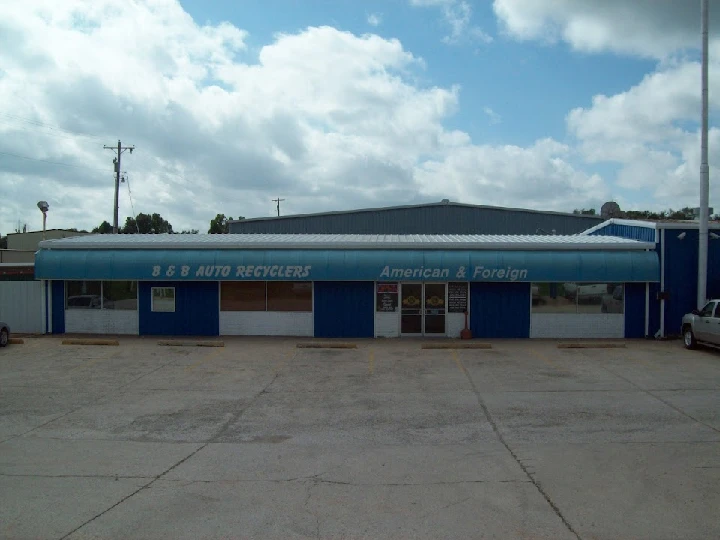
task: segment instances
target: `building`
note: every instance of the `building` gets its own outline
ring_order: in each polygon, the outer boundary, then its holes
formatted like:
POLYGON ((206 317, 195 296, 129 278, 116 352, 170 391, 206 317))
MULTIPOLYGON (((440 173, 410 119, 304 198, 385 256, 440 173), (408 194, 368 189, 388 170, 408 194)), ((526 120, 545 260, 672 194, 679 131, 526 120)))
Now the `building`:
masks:
POLYGON ((53 333, 97 333, 155 335, 281 335, 354 338, 369 337, 432 336, 458 337, 467 319, 475 338, 582 337, 613 338, 646 336, 649 325, 649 296, 661 279, 656 240, 648 234, 638 238, 608 236, 598 226, 588 235, 350 235, 344 234, 98 235, 43 241, 36 258, 36 278, 44 281, 46 330, 53 333))
POLYGON ((353 210, 277 217, 257 218, 231 221, 229 227, 230 233, 297 234, 485 234, 512 235, 521 234, 544 235, 557 234, 561 235, 576 234, 602 223, 603 219, 598 216, 579 215, 575 214, 455 203, 445 200, 438 203, 353 210))
MULTIPOLYGON (((646 336, 670 337, 682 334, 680 328, 682 316, 698 307, 697 299, 699 234, 699 223, 695 221, 641 221, 618 219, 610 219, 584 232, 583 235, 618 237, 653 243, 659 259, 659 281, 648 284, 648 304, 646 308, 646 336)), ((709 225, 707 298, 720 298, 720 223, 712 221, 709 225)))
POLYGON ((43 240, 44 235, 46 240, 55 239, 59 239, 72 237, 90 234, 90 233, 83 231, 60 229, 48 229, 43 233, 43 230, 38 231, 34 231, 11 233, 7 234, 7 250, 17 250, 34 252, 37 251, 39 243, 43 240))

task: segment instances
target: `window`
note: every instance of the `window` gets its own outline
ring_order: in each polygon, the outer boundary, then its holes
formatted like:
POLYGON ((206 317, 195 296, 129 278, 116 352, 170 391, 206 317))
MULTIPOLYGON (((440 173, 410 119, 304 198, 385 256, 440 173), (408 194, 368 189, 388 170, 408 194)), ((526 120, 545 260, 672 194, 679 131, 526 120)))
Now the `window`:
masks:
POLYGON ((137 310, 137 282, 133 281, 104 281, 102 284, 102 309, 127 310, 137 310))
POLYGON ((66 284, 66 309, 101 309, 102 287, 101 281, 68 281, 66 284))
POLYGON ((151 299, 152 303, 151 307, 151 311, 156 312, 175 312, 175 287, 151 287, 151 299))
POLYGON ((124 310, 137 310, 137 281, 66 281, 66 309, 101 309, 124 310))
POLYGON ((714 312, 716 303, 714 302, 708 302, 703 308, 700 312, 700 316, 703 317, 713 317, 714 312))
POLYGON ((225 282, 221 283, 220 300, 220 311, 240 311, 244 312, 259 311, 294 312, 312 312, 312 282, 287 282, 283 281, 273 282, 257 281, 253 282, 225 282))
POLYGON ((294 312, 312 312, 312 282, 288 282, 280 281, 278 282, 267 282, 267 311, 294 312))
POLYGON ((624 284, 612 283, 532 283, 532 313, 609 313, 620 314, 624 313, 624 284))
POLYGON ((396 312, 398 308, 398 283, 377 283, 376 288, 376 312, 396 312))
POLYGON ((221 311, 266 311, 266 289, 265 282, 223 282, 221 285, 221 292, 220 307, 221 311))

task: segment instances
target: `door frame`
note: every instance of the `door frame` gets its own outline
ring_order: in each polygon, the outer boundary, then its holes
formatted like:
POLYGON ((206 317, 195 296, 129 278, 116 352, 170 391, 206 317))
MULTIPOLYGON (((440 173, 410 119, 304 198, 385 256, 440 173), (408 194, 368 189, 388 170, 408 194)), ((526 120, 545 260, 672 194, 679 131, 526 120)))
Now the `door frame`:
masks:
MULTIPOLYGON (((399 283, 399 297, 400 317, 398 322, 399 326, 399 331, 398 335, 401 337, 447 337, 448 319, 448 282, 442 281, 414 282, 402 282, 399 283), (426 315, 425 298, 425 285, 444 285, 444 331, 441 333, 433 333, 429 334, 425 332, 425 319, 426 315), (402 301, 403 287, 406 285, 421 285, 421 333, 402 333, 402 301)), ((469 287, 468 292, 469 295, 469 287)))

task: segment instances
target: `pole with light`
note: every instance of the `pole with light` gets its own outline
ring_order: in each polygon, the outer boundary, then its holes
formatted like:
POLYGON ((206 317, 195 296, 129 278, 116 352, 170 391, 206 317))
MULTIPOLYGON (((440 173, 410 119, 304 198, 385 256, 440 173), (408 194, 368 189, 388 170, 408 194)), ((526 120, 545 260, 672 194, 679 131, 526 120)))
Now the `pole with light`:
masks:
POLYGON ((697 306, 700 310, 706 302, 707 286, 708 248, 709 198, 709 174, 708 151, 708 32, 709 0, 701 0, 702 61, 701 74, 702 97, 701 116, 701 149, 700 182, 699 234, 698 269, 697 306))
POLYGON ((45 240, 46 234, 46 224, 47 212, 49 209, 49 204, 45 201, 38 201, 37 205, 43 215, 42 239, 45 240))

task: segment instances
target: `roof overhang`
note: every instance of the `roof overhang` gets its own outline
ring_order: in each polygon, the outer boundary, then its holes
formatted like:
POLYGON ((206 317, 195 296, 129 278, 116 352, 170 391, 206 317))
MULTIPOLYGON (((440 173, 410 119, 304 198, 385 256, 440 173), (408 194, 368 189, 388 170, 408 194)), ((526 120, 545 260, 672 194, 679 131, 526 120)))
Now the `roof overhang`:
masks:
POLYGON ((35 263, 36 279, 74 280, 221 281, 226 280, 315 281, 508 281, 531 282, 653 282, 660 278, 657 252, 642 250, 585 251, 577 250, 456 250, 448 251, 426 250, 385 250, 369 249, 299 250, 295 249, 269 250, 190 249, 56 250, 43 249, 38 252, 35 263))

